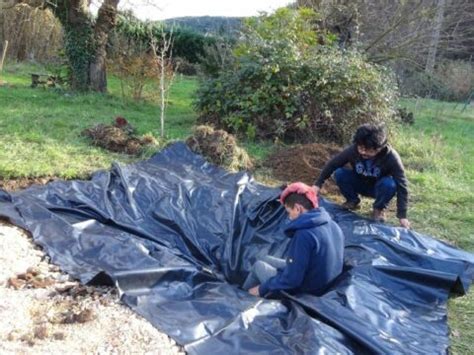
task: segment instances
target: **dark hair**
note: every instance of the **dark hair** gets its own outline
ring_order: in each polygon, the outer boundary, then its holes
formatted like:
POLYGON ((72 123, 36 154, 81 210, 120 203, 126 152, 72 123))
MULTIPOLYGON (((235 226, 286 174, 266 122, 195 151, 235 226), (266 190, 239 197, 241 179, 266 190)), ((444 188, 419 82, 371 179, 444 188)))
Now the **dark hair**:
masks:
POLYGON ((387 138, 386 134, 385 127, 381 125, 367 124, 359 126, 356 132, 353 137, 353 143, 364 147, 370 149, 378 149, 384 147, 387 143, 387 138))
POLYGON ((314 208, 312 202, 304 195, 296 193, 291 193, 285 198, 284 203, 284 205, 289 207, 292 208, 296 205, 294 204, 299 204, 305 208, 305 209, 310 210, 314 208))

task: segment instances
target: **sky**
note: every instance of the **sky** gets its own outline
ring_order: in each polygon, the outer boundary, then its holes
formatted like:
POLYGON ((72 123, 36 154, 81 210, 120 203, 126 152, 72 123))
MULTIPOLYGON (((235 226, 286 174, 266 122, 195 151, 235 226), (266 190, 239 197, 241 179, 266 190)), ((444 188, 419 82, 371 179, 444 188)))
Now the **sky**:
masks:
POLYGON ((280 7, 285 6, 294 1, 290 0, 239 0, 235 1, 223 0, 124 0, 119 3, 119 8, 131 8, 137 17, 144 20, 160 20, 174 17, 195 16, 233 16, 240 17, 257 15, 259 11, 271 12, 280 7))

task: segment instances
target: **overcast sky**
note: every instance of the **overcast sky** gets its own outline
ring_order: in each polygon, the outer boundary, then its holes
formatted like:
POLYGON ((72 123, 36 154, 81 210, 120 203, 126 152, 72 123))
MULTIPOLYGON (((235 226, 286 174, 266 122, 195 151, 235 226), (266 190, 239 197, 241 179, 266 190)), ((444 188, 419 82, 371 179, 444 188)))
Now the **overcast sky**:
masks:
POLYGON ((192 16, 237 16, 237 17, 257 15, 259 11, 271 12, 294 1, 290 0, 239 0, 235 1, 223 0, 124 0, 119 3, 121 8, 131 8, 137 17, 144 19, 157 20, 175 17, 192 16))

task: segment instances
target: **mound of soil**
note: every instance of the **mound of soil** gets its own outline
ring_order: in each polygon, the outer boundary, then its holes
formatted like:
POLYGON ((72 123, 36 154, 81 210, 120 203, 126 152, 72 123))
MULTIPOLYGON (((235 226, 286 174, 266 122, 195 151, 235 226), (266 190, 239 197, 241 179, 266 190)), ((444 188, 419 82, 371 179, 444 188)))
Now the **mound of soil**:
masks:
POLYGON ((203 156, 209 161, 216 165, 222 166, 232 170, 251 169, 253 165, 250 158, 245 150, 237 145, 236 137, 223 130, 215 130, 210 126, 202 125, 195 128, 192 136, 188 137, 186 143, 192 151, 203 156))
POLYGON ((112 125, 99 124, 91 128, 85 129, 81 134, 92 139, 92 144, 114 152, 123 153, 131 155, 139 155, 145 146, 157 144, 156 140, 151 136, 146 135, 141 137, 134 136, 134 129, 123 117, 117 117, 112 125))
MULTIPOLYGON (((299 181, 312 185, 319 175, 323 167, 330 158, 342 150, 339 146, 316 143, 311 144, 301 145, 285 149, 280 149, 268 156, 263 165, 271 169, 275 178, 288 183, 299 181)), ((321 193, 325 194, 337 194, 339 191, 333 179, 331 178, 325 182, 321 193)))

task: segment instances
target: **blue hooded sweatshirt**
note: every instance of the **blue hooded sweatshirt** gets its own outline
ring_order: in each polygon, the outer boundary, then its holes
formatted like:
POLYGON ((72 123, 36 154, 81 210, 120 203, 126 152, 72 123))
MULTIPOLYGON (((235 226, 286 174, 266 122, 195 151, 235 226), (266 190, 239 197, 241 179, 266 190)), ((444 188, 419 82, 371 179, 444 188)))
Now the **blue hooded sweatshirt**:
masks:
POLYGON ((269 293, 283 290, 292 293, 308 293, 319 295, 324 291, 328 284, 332 281, 342 272, 343 264, 344 238, 343 232, 323 208, 316 208, 302 214, 290 223, 285 230, 285 234, 292 239, 289 244, 286 259, 287 263, 286 267, 278 272, 278 274, 260 285, 259 292, 262 297, 269 293))

